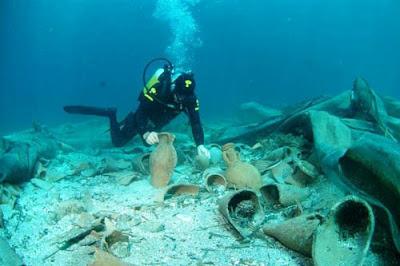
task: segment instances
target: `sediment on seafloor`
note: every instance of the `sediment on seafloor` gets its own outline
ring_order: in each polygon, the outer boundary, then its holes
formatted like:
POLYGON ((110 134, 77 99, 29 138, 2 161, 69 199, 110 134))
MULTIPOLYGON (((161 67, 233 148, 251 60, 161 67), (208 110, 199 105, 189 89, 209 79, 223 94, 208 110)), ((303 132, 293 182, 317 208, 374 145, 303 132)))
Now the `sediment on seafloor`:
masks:
POLYGON ((240 124, 222 122, 217 125, 205 122, 206 146, 210 151, 211 159, 207 164, 198 158, 192 141, 187 135, 188 128, 179 121, 164 129, 175 135, 173 164, 162 188, 152 187, 150 179, 150 159, 153 148, 143 147, 139 139, 122 148, 112 148, 107 134, 92 134, 105 131, 107 123, 96 120, 52 128, 40 127, 3 137, 0 147, 0 169, 2 176, 0 187, 0 244, 7 253, 2 253, 1 260, 30 265, 152 265, 156 264, 169 265, 311 265, 320 259, 318 252, 333 243, 319 242, 324 233, 329 234, 336 217, 342 217, 345 233, 357 225, 349 212, 340 212, 339 207, 349 194, 367 210, 365 220, 370 222, 370 227, 361 227, 369 241, 351 242, 352 245, 364 244, 357 255, 364 264, 395 264, 399 257, 399 224, 397 203, 399 199, 398 135, 397 124, 399 103, 393 99, 381 98, 364 82, 358 81, 353 89, 359 96, 351 98, 350 90, 331 98, 321 98, 283 110, 264 109, 258 104, 247 104, 240 112, 256 113, 263 122, 246 124, 242 117, 240 124), (224 160, 223 145, 229 142, 233 153, 252 173, 252 183, 238 182, 249 179, 246 171, 237 171, 233 180, 229 170, 237 161, 224 160), (371 101, 379 102, 371 109, 361 108, 371 101), (361 98, 368 94, 371 98, 361 98), (364 95, 363 90, 371 91, 364 95))

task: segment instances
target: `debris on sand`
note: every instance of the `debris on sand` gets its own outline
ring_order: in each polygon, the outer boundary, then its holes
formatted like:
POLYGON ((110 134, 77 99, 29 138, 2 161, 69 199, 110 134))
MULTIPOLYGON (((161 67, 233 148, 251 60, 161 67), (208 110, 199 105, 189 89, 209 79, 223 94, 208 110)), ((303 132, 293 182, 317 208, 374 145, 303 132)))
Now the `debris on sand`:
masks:
MULTIPOLYGON (((65 125, 55 128, 41 127, 4 137, 0 149, 0 231, 1 261, 11 260, 18 265, 72 265, 311 265, 321 258, 312 239, 316 233, 330 227, 333 208, 351 194, 367 206, 369 217, 375 221, 374 235, 359 254, 365 263, 377 265, 399 261, 399 178, 400 101, 379 97, 364 79, 356 79, 352 90, 330 98, 319 98, 280 110, 274 110, 255 103, 242 105, 242 111, 254 113, 264 118, 257 122, 241 120, 240 124, 222 123, 205 125, 206 138, 211 155, 210 162, 195 157, 191 141, 182 125, 165 128, 176 136, 176 141, 168 143, 173 159, 167 170, 161 169, 163 181, 159 188, 151 185, 150 173, 155 174, 152 148, 143 147, 137 139, 125 148, 113 148, 106 136, 94 136, 92 132, 103 132, 107 127, 106 122, 90 121, 77 125, 65 125), (226 155, 228 149, 231 157, 245 166, 232 177, 232 166, 226 155), (245 182, 251 173, 252 182, 245 182)), ((352 229, 354 219, 349 219, 348 227, 352 229)))

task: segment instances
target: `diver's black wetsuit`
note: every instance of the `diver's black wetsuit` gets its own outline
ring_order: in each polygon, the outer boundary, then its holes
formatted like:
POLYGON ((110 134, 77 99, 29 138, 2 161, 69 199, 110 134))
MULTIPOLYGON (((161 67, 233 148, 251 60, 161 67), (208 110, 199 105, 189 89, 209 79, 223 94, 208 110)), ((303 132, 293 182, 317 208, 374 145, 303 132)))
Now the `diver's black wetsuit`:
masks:
POLYGON ((199 102, 193 90, 187 92, 177 83, 175 88, 172 92, 169 85, 168 89, 163 93, 159 93, 162 91, 161 84, 157 82, 151 89, 155 88, 155 92, 150 91, 148 92, 143 91, 139 97, 139 106, 136 111, 129 113, 122 123, 122 125, 117 122, 115 112, 110 117, 111 136, 113 145, 119 147, 123 146, 133 138, 137 133, 143 138, 144 133, 152 131, 159 131, 174 118, 184 111, 189 118, 192 129, 194 140, 197 146, 204 144, 204 134, 199 114, 199 102))

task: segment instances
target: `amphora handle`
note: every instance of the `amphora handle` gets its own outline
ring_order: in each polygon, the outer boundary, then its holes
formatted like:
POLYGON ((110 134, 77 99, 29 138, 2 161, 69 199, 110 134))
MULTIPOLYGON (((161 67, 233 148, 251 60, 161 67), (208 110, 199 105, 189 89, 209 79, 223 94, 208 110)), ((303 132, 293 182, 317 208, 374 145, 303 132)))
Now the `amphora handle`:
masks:
POLYGON ((240 160, 240 154, 235 149, 235 144, 233 143, 228 143, 224 145, 222 149, 222 154, 223 158, 227 165, 230 165, 240 160))

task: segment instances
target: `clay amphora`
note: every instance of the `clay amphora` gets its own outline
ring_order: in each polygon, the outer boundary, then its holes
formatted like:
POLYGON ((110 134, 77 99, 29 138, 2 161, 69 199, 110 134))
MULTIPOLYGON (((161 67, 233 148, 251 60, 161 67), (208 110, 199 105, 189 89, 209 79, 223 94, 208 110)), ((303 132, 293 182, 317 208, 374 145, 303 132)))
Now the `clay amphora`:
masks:
POLYGON ((177 154, 173 144, 175 138, 173 134, 167 133, 158 133, 159 143, 155 150, 151 153, 150 158, 150 164, 151 184, 156 188, 168 186, 167 185, 173 173, 173 171, 177 163, 177 154))
POLYGON ((164 194, 163 199, 164 200, 183 195, 187 195, 196 196, 199 194, 200 190, 200 186, 191 184, 175 184, 167 187, 164 194))
POLYGON ((312 249, 314 264, 317 266, 350 265, 359 266, 363 265, 373 236, 375 225, 375 218, 371 207, 366 201, 354 196, 348 196, 338 203, 332 208, 328 217, 324 223, 317 228, 315 235, 312 249))
POLYGON ((210 151, 210 163, 215 165, 222 161, 222 152, 221 147, 217 144, 211 144, 210 147, 211 147, 209 151, 210 151))
POLYGON ((239 189, 244 188, 248 188, 259 189, 262 184, 261 177, 259 172, 253 165, 240 161, 240 157, 239 153, 235 149, 235 144, 229 143, 224 145, 222 151, 224 160, 227 166, 227 169, 225 175, 230 186, 239 189))
POLYGON ((320 214, 311 214, 303 215, 290 219, 280 223, 274 224, 267 224, 263 227, 263 231, 265 234, 275 238, 287 247, 300 253, 311 258, 313 238, 314 232, 324 219, 320 214))
POLYGON ((304 188, 300 188, 292 185, 278 184, 265 184, 260 189, 260 193, 263 199, 264 203, 267 208, 275 208, 278 206, 285 207, 297 204, 306 199, 310 194, 309 190, 304 188))
POLYGON ((224 217, 224 218, 236 231, 241 237, 245 239, 250 236, 254 233, 258 231, 258 227, 261 225, 264 220, 265 215, 260 205, 256 192, 252 190, 245 190, 247 189, 233 192, 226 195, 218 200, 219 210, 224 217))
POLYGON ((213 193, 223 193, 227 187, 227 183, 226 179, 222 170, 218 168, 209 168, 203 173, 203 177, 205 181, 205 186, 207 191, 213 193))
POLYGON ((194 162, 194 165, 197 170, 203 171, 209 167, 210 161, 207 157, 199 155, 196 155, 194 162))

